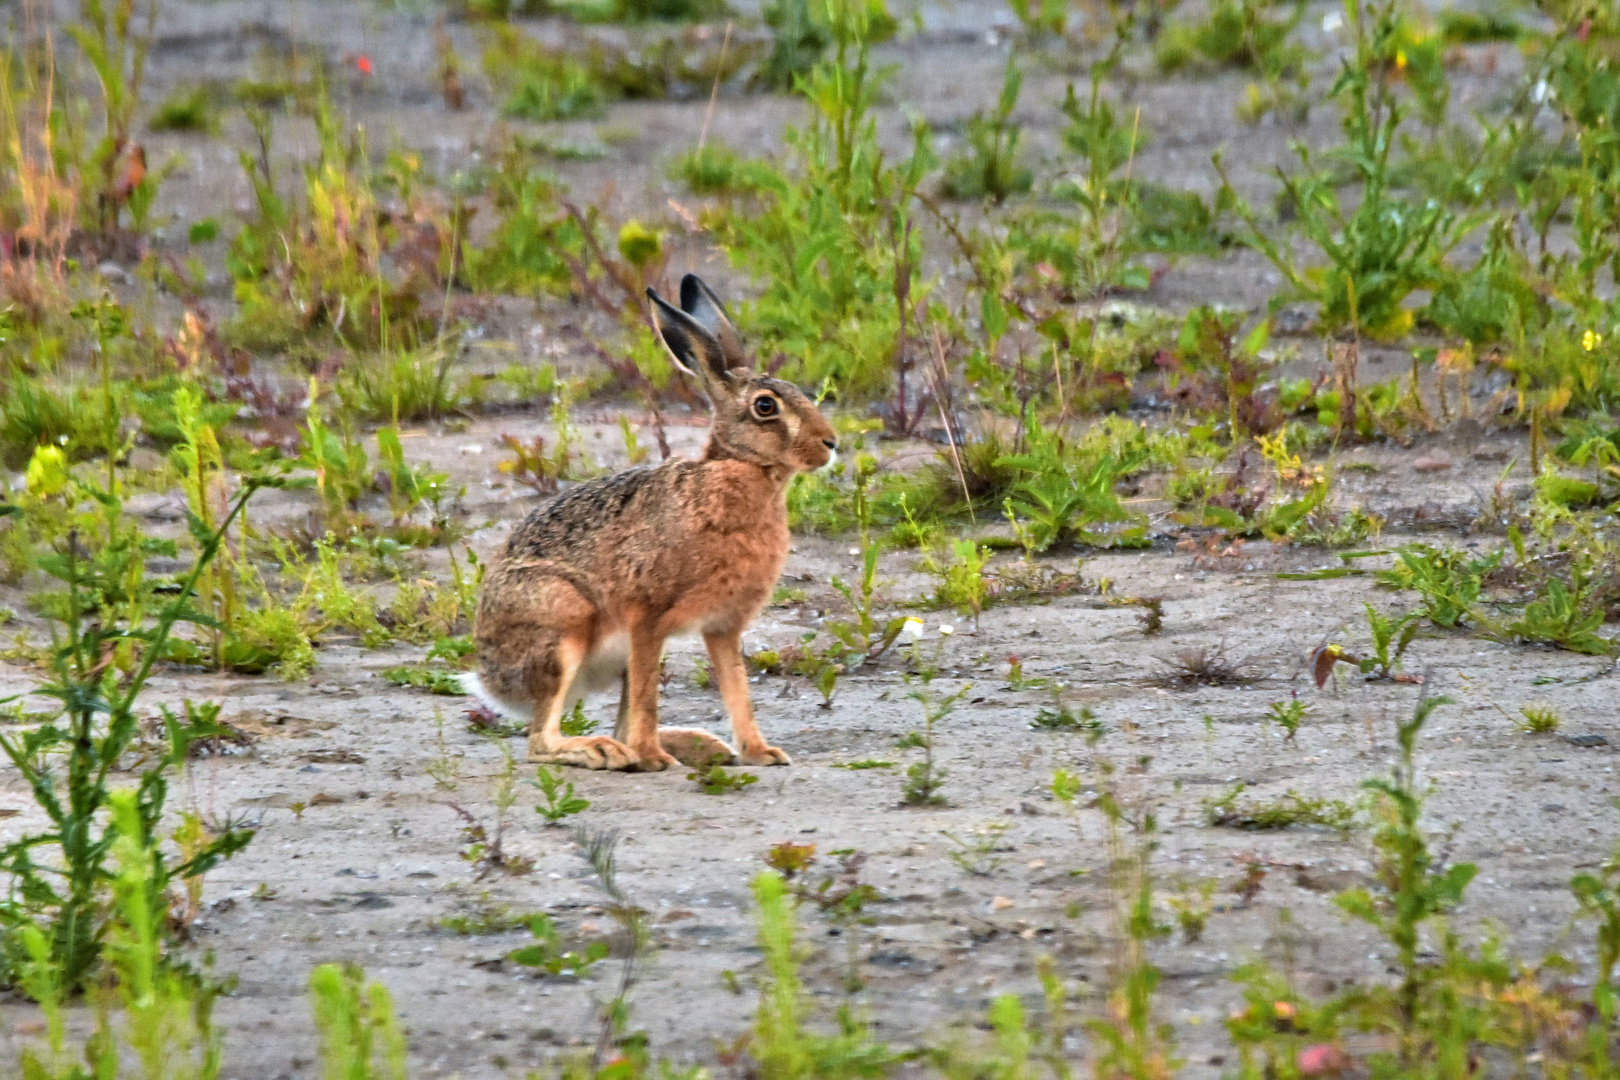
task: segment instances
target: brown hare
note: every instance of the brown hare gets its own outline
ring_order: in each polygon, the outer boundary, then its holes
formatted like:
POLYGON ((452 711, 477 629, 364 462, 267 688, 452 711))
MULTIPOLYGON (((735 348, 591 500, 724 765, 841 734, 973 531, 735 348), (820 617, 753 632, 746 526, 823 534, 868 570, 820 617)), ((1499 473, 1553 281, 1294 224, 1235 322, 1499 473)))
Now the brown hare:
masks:
POLYGON ((712 405, 712 427, 700 460, 670 460, 575 486, 531 512, 488 566, 474 628, 479 673, 467 685, 490 706, 528 722, 529 759, 608 769, 662 770, 677 762, 789 765, 789 755, 767 744, 756 725, 740 643, 742 633, 770 598, 789 549, 784 491, 794 474, 826 466, 836 449, 835 432, 799 388, 755 372, 721 303, 701 280, 689 274, 681 281, 679 310, 648 289, 657 330, 679 369, 700 382, 712 405), (705 730, 658 727, 659 668, 666 638, 686 631, 702 634, 740 753, 705 730), (611 688, 615 681, 622 687, 615 736, 563 736, 560 722, 584 692, 611 688))

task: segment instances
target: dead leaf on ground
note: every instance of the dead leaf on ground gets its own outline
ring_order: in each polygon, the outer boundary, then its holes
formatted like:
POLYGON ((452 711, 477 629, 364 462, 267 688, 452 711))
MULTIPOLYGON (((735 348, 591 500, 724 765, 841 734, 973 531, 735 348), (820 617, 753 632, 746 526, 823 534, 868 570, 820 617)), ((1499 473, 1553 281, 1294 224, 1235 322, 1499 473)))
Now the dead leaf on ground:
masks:
POLYGON ((317 732, 329 730, 338 727, 337 722, 296 716, 283 713, 273 713, 262 710, 245 710, 227 719, 231 726, 250 735, 260 737, 307 737, 317 732))
POLYGON ((365 756, 352 750, 333 748, 323 748, 299 754, 301 760, 318 764, 364 764, 366 760, 365 756))

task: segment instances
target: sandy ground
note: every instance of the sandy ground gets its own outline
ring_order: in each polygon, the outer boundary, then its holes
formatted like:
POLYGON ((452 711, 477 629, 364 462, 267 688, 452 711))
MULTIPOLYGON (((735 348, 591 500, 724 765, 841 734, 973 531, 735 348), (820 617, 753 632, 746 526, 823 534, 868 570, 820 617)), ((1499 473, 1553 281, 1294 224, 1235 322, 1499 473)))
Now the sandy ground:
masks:
MULTIPOLYGON (((1348 680, 1320 694, 1300 669, 1306 651, 1323 640, 1366 641, 1361 602, 1403 611, 1413 599, 1375 590, 1366 578, 1285 582, 1276 572, 1325 564, 1330 554, 1258 543, 1203 561, 1176 549, 1160 504, 1144 503, 1164 528, 1151 550, 1087 558, 1084 578, 1164 601, 1164 632, 1145 638, 1132 608, 1099 608, 1089 595, 987 611, 978 629, 949 613, 924 613, 943 691, 973 685, 938 737, 949 805, 920 810, 900 806, 901 772, 918 754, 893 744, 921 722, 897 655, 841 681, 830 709, 802 679, 761 676, 753 687, 764 732, 795 759, 737 795, 707 796, 681 774, 569 774, 590 807, 577 821, 620 830, 620 882, 655 927, 632 997, 633 1018, 660 1057, 710 1063, 749 1028, 759 971, 749 884, 774 842, 815 843, 817 882, 841 849, 866 856, 860 876, 880 893, 860 923, 836 925, 806 906, 807 977, 825 1021, 850 984, 881 1037, 899 1048, 947 1038, 999 993, 1035 994, 1034 961, 1046 954, 1082 993, 1106 983, 1110 921, 1101 818, 1089 810, 1071 821, 1047 794, 1054 768, 1078 769, 1093 784, 1110 761, 1132 806, 1155 809, 1161 826, 1154 866, 1164 894, 1193 894, 1213 880, 1216 910, 1201 941, 1154 946, 1165 979, 1160 1003, 1197 1078, 1220 1073, 1232 969, 1254 956, 1291 960, 1310 989, 1384 976, 1390 952, 1331 906, 1334 892, 1369 880, 1366 846, 1323 829, 1257 833, 1206 826, 1202 804, 1243 780, 1257 799, 1297 793, 1353 800, 1360 780, 1389 769, 1395 719, 1413 706, 1414 686, 1348 680), (1263 676, 1249 686, 1171 690, 1154 684, 1177 649, 1224 646, 1263 676), (1030 729, 1050 693, 1008 685, 1011 654, 1103 724, 1099 741, 1030 729), (1006 826, 998 865, 981 877, 955 864, 950 839, 990 823, 1006 826), (1268 705, 1297 692, 1311 710, 1292 742, 1262 718, 1268 705), (1267 868, 1262 889, 1247 903, 1231 890, 1254 862, 1267 868), (895 762, 894 768, 839 769, 863 758, 895 762)), ((462 721, 463 701, 389 686, 379 673, 423 654, 411 646, 371 650, 333 634, 308 682, 164 672, 151 683, 150 701, 222 700, 225 718, 259 735, 245 752, 196 762, 176 788, 175 802, 260 825, 252 846, 210 877, 192 952, 241 980, 217 1013, 228 1033, 226 1077, 310 1077, 316 1068, 305 982, 314 963, 352 959, 392 990, 409 1033, 415 1075, 503 1076, 543 1063, 594 1037, 598 1005, 614 992, 617 960, 582 981, 538 979, 500 959, 528 935, 456 936, 438 921, 495 908, 552 913, 570 941, 608 934, 601 896, 566 829, 543 827, 526 787, 508 826, 508 849, 536 861, 527 876, 486 875, 463 859, 457 804, 489 823, 502 749, 462 721)), ((1480 865, 1461 923, 1500 925, 1519 956, 1557 948, 1589 970, 1592 948, 1569 924, 1568 877, 1613 850, 1616 729, 1611 661, 1427 633, 1413 645, 1407 666, 1457 701, 1436 713, 1420 749, 1434 828, 1451 831, 1448 856, 1480 865), (1566 719, 1560 736, 1525 736, 1508 721, 1522 703, 1551 705, 1566 719), (1584 748, 1566 735, 1607 738, 1584 748)), ((169 2, 153 57, 153 101, 184 80, 235 80, 288 43, 323 54, 338 71, 364 52, 377 72, 370 84, 339 87, 378 145, 414 147, 440 175, 498 145, 509 130, 476 80, 468 113, 446 113, 431 85, 431 13, 369 3, 169 2)), ((1404 447, 1359 448, 1338 462, 1340 505, 1363 504, 1392 523, 1383 538, 1493 544, 1465 531, 1519 445, 1470 429, 1404 447), (1418 451, 1449 454, 1451 470, 1417 474, 1410 464, 1418 451)), ((1291 139, 1332 140, 1337 120, 1319 109, 1305 128, 1239 126, 1231 117, 1243 79, 1145 79, 1129 92, 1151 134, 1137 174, 1210 190, 1209 152, 1225 144, 1241 185, 1260 200, 1291 139)), ((949 135, 999 87, 1011 15, 993 3, 923 4, 918 29, 883 51, 903 66, 882 114, 886 138, 914 108, 949 135)), ((604 159, 557 166, 580 195, 653 215, 679 194, 662 163, 697 137, 702 101, 616 105, 602 121, 552 127, 567 137, 613 136, 604 159)), ((413 432, 407 450, 464 482, 472 548, 487 555, 537 500, 498 478, 498 434, 544 431, 538 414, 523 412, 413 432)), ((246 128, 232 115, 222 137, 151 136, 153 158, 181 157, 158 207, 166 235, 181 237, 190 221, 248 209, 236 154, 246 128)), ((786 577, 806 597, 768 610, 746 635, 748 649, 786 646, 844 610, 827 581, 855 568, 848 539, 799 538, 786 577)), ((1276 283, 1258 257, 1179 261, 1142 300, 1176 310, 1204 300, 1257 307, 1276 283)), ((742 151, 770 150, 801 111, 794 101, 725 93, 713 129, 742 151)), ((487 336, 531 356, 536 325, 555 341, 588 316, 564 302, 495 304, 487 336)), ((671 646, 663 717, 726 731, 718 695, 694 684, 695 641, 671 646)), ((1055 154, 1063 71, 1032 68, 1020 111, 1036 156, 1055 154)), ((1457 108, 1481 104, 1518 62, 1506 51, 1492 77, 1479 49, 1458 73, 1457 108)), ((927 592, 912 553, 884 557, 885 598, 893 606, 927 592)), ((38 824, 16 776, 0 774, 5 837, 38 824)), ((619 444, 611 408, 585 414, 588 448, 610 467, 619 444)), ((263 525, 299 518, 307 495, 271 493, 255 517, 263 525)), ((728 280, 721 256, 688 242, 676 265, 728 280)), ((308 153, 308 122, 278 119, 278 151, 308 153)), ((9 1000, 0 1042, 9 1051, 32 1012, 9 1000)), ((677 450, 694 453, 704 432, 675 416, 677 450)), ((219 243, 208 255, 214 298, 228 297, 219 243)), ((1403 370, 1405 353, 1371 357, 1368 378, 1403 370)), ((34 673, 5 666, 0 693, 27 690, 34 673)), ((451 24, 464 58, 477 56, 474 28, 451 24)), ((0 601, 23 613, 23 595, 0 589, 0 601)), ((1320 7, 1304 32, 1320 48, 1320 7)), ((595 699, 591 711, 609 722, 613 702, 595 699)), ((153 531, 176 528, 149 505, 153 531)), ((442 552, 422 564, 443 577, 442 552)))
MULTIPOLYGON (((1405 598, 1373 590, 1364 578, 1286 582, 1274 573, 1331 562, 1324 552, 1251 543, 1230 556, 1199 560, 1161 540, 1153 550, 1086 559, 1084 577, 1111 580, 1118 594, 1164 597, 1164 632, 1145 638, 1132 609, 1100 609, 1086 596, 987 611, 978 630, 950 613, 924 612, 942 693, 970 681, 969 696, 938 733, 949 806, 919 810, 900 806, 901 772, 919 753, 893 744, 921 722, 897 656, 841 681, 831 709, 801 679, 765 676, 753 685, 763 730, 796 760, 738 794, 706 796, 678 770, 650 776, 569 772, 590 808, 576 821, 621 830, 620 883, 652 919, 654 947, 633 989, 634 1017, 662 1056, 705 1062, 747 1029, 759 964, 748 884, 774 842, 806 843, 867 856, 860 877, 880 891, 862 923, 839 925, 805 907, 810 983, 829 1012, 852 971, 881 1036, 902 1047, 943 1036, 1001 992, 1036 993, 1033 963, 1047 954, 1080 990, 1106 982, 1110 920, 1102 820, 1090 810, 1073 822, 1047 793, 1054 768, 1078 770, 1093 784, 1111 761, 1133 806, 1154 809, 1162 826, 1154 864, 1164 895, 1193 895, 1213 880, 1215 913, 1201 942, 1166 942, 1153 951, 1166 976, 1162 1004, 1197 1075, 1216 1074, 1233 967, 1255 956, 1292 957, 1308 987, 1381 976, 1388 951, 1331 907, 1332 893, 1368 880, 1368 850, 1325 829, 1262 833, 1207 827, 1202 803, 1244 780, 1256 800, 1297 793, 1354 800, 1358 781, 1389 768, 1395 719, 1412 707, 1415 687, 1350 679, 1319 694, 1300 669, 1306 651, 1326 639, 1362 644, 1361 601, 1397 611, 1405 598), (1153 684, 1180 648, 1223 645, 1263 676, 1250 686, 1173 691, 1153 684), (1022 656, 1025 678, 1059 681, 1065 703, 1090 707, 1106 732, 1099 742, 1029 728, 1051 693, 1008 685, 1008 655, 1022 656), (1008 826, 987 877, 960 869, 945 831, 966 838, 989 822, 1008 826), (1298 692, 1311 709, 1294 741, 1263 719, 1267 705, 1298 692), (1253 860, 1269 870, 1252 903, 1231 892, 1253 860), (839 769, 862 759, 894 761, 895 768, 839 769)), ((501 748, 461 720, 464 701, 390 687, 379 673, 421 655, 421 648, 366 649, 334 635, 308 683, 168 672, 153 681, 151 700, 221 699, 226 719, 260 735, 247 752, 195 762, 176 790, 179 803, 260 822, 253 845, 210 878, 194 950, 242 980, 218 1014, 230 1032, 229 1076, 308 1076, 313 1059, 305 980, 313 963, 353 959, 394 991, 421 1075, 491 1076, 540 1063, 593 1033, 596 1004, 614 992, 614 961, 581 982, 537 978, 500 960, 527 932, 458 937, 437 921, 497 909, 551 912, 570 939, 609 934, 598 891, 567 829, 543 827, 527 788, 511 816, 508 850, 536 860, 532 874, 483 876, 463 858, 457 804, 490 823, 501 748)), ((1613 846, 1614 746, 1576 747, 1566 736, 1620 737, 1613 718, 1612 662, 1429 633, 1413 644, 1407 667, 1458 700, 1437 712, 1420 748, 1423 775, 1438 786, 1429 814, 1451 857, 1480 865, 1463 923, 1497 922, 1524 957, 1553 947, 1587 963, 1591 948, 1567 929, 1572 868, 1597 863, 1613 846), (1506 717, 1523 703, 1551 705, 1566 719, 1559 736, 1525 736, 1506 717)), ((514 421, 406 440, 414 456, 452 464, 467 484, 474 548, 488 553, 534 501, 492 484, 496 428, 527 435, 535 421, 514 421)), ((747 648, 784 647, 843 610, 827 581, 855 568, 847 540, 800 538, 785 577, 806 598, 768 610, 747 634, 747 648)), ((1390 516, 1458 518, 1475 503, 1460 478, 1413 474, 1402 451, 1361 450, 1360 500, 1390 516)), ((698 642, 672 644, 662 717, 726 732, 718 694, 694 684, 698 642)), ((885 557, 886 598, 897 605, 927 591, 912 554, 885 557)), ((1499 468, 1488 443, 1456 467, 1486 485, 1499 468)), ((25 813, 5 823, 10 834, 33 823, 24 792, 8 777, 0 799, 25 813)), ((26 689, 28 674, 12 669, 0 690, 26 689)), ((591 712, 610 725, 613 701, 593 698, 591 712)), ((297 514, 296 496, 260 515, 297 514)), ((688 450, 703 432, 688 427, 676 439, 688 450)))

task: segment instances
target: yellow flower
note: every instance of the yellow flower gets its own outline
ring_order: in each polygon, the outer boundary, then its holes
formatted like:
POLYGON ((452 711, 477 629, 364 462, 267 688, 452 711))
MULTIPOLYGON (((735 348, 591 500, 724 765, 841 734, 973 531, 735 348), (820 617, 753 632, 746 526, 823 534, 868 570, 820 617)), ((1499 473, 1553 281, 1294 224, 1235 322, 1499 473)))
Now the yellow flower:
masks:
POLYGON ((662 252, 660 233, 649 229, 637 220, 632 219, 621 227, 618 238, 618 247, 621 255, 628 261, 640 268, 645 268, 655 261, 662 252))
POLYGON ((46 445, 36 448, 27 467, 25 475, 27 490, 35 496, 44 498, 57 495, 66 488, 69 478, 67 458, 62 449, 54 446, 46 445))
POLYGON ((1398 50, 1396 57, 1396 66, 1398 70, 1403 70, 1408 66, 1408 62, 1406 54, 1404 50, 1398 50))
POLYGON ((1585 330, 1582 340, 1584 350, 1590 352, 1602 344, 1602 336, 1596 333, 1592 329, 1585 330))

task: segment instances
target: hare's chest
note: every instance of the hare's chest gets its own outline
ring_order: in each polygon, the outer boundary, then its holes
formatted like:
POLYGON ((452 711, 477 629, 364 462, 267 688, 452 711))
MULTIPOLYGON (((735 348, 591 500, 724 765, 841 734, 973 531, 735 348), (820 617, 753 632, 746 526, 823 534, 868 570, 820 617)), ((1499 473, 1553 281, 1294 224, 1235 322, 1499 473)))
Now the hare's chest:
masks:
POLYGON ((768 597, 780 576, 788 554, 789 540, 785 525, 778 531, 770 521, 761 521, 756 528, 733 534, 726 546, 726 557, 715 562, 704 585, 719 595, 750 597, 761 594, 768 597))
POLYGON ((788 548, 785 528, 779 537, 773 535, 767 523, 760 528, 728 537, 723 558, 707 560, 684 581, 680 596, 672 606, 671 621, 684 632, 700 632, 745 624, 753 618, 769 599, 782 571, 788 548))

